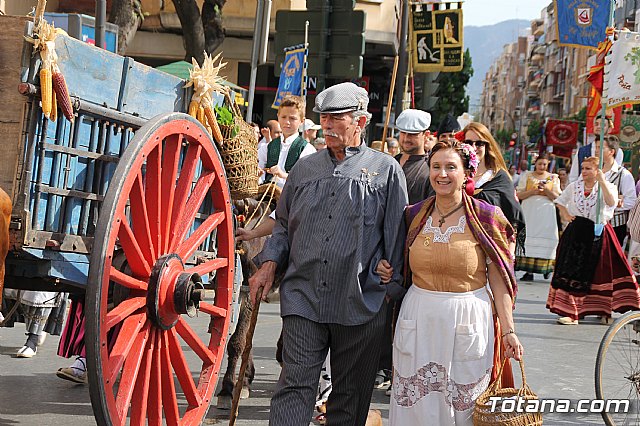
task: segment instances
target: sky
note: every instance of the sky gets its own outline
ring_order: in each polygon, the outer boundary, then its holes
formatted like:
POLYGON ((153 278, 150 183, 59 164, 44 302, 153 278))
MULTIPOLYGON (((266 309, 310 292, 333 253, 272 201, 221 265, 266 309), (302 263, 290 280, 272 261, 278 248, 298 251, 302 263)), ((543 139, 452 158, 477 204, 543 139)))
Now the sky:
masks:
POLYGON ((479 26, 490 25, 510 19, 523 19, 530 20, 540 18, 542 9, 550 4, 553 0, 465 0, 462 5, 464 25, 479 26))

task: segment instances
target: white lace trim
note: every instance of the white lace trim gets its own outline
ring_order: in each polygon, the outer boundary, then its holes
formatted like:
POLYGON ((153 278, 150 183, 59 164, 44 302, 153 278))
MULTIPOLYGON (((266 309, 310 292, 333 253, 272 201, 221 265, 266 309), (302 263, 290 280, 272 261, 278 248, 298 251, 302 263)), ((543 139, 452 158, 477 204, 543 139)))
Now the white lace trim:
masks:
POLYGON ((457 225, 449 226, 444 233, 437 227, 432 226, 432 217, 430 216, 427 220, 423 229, 422 233, 425 234, 429 233, 433 234, 433 242, 448 243, 450 242, 450 238, 453 233, 464 233, 466 225, 466 219, 465 215, 462 215, 459 220, 457 225))
POLYGON ((576 183, 575 189, 573 195, 573 200, 579 212, 585 217, 590 217, 591 210, 595 208, 597 203, 598 183, 596 182, 592 189, 590 194, 586 198, 584 194, 585 186, 584 180, 580 178, 576 183))

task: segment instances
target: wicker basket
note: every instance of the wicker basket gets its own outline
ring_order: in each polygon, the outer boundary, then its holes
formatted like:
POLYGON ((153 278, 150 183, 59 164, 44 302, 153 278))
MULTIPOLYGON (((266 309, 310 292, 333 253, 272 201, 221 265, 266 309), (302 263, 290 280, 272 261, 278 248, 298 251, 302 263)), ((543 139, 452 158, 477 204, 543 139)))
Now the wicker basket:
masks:
POLYGON ((226 91, 225 98, 232 112, 234 120, 234 126, 219 125, 224 142, 219 148, 220 153, 225 169, 232 199, 237 200, 255 196, 258 192, 258 170, 257 141, 253 128, 242 119, 239 108, 226 91))
POLYGON ((538 398, 528 385, 526 379, 523 360, 519 362, 522 375, 522 386, 520 389, 510 388, 501 388, 500 384, 505 363, 502 364, 497 378, 477 399, 473 414, 473 424, 476 426, 493 426, 497 425, 510 426, 538 426, 543 424, 542 414, 539 412, 516 412, 515 408, 512 412, 500 411, 500 403, 496 404, 496 411, 491 410, 492 404, 489 397, 499 397, 504 399, 511 398, 516 399, 516 405, 519 398, 527 400, 537 400, 538 398))

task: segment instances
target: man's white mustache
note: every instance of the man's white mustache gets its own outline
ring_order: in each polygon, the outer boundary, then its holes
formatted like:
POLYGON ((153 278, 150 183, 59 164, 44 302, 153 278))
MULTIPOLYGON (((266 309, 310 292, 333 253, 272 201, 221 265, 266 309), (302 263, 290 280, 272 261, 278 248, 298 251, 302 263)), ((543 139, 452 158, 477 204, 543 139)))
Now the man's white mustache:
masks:
POLYGON ((338 135, 336 133, 328 131, 324 132, 323 132, 325 136, 338 137, 338 135))

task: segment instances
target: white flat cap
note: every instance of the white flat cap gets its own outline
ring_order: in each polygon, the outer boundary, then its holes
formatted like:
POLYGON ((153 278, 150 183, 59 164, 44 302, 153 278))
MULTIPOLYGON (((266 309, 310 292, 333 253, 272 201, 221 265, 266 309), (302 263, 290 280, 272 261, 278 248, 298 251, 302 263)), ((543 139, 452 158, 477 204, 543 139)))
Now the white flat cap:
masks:
POLYGON ((402 132, 414 134, 423 132, 427 130, 431 123, 431 115, 425 111, 414 109, 406 109, 400 113, 396 120, 396 128, 402 132))
POLYGON ((317 113, 334 114, 353 111, 366 111, 368 106, 369 99, 367 91, 363 88, 356 85, 350 82, 345 82, 329 87, 317 95, 313 111, 317 113))
POLYGON ((310 119, 305 119, 303 125, 303 131, 310 130, 320 130, 321 128, 321 126, 315 123, 310 119))

